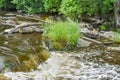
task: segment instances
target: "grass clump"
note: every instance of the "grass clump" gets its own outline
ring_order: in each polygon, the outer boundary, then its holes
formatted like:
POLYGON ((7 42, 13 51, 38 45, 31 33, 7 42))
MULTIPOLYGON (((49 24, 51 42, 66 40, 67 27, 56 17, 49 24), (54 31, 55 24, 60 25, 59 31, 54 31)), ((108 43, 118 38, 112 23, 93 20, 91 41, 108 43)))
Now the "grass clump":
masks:
POLYGON ((120 33, 119 32, 115 32, 113 37, 113 41, 117 43, 120 43, 120 33))
POLYGON ((72 22, 66 22, 68 21, 63 22, 57 21, 59 22, 54 22, 54 23, 50 25, 46 25, 45 30, 46 28, 46 32, 45 35, 49 37, 51 40, 64 43, 71 45, 76 45, 77 43, 77 41, 80 36, 80 31, 78 25, 78 23, 72 22))

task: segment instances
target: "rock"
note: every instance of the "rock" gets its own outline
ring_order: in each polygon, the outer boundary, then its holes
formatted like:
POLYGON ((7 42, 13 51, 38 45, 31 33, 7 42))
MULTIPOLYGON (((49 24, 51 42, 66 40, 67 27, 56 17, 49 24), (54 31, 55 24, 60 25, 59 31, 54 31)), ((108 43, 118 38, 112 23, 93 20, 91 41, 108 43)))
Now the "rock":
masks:
POLYGON ((8 13, 3 16, 8 17, 12 17, 17 15, 12 13, 8 13))
POLYGON ((11 33, 24 33, 22 34, 27 33, 34 33, 32 32, 43 33, 44 31, 44 29, 38 28, 34 26, 30 26, 30 27, 19 28, 14 31, 12 31, 14 28, 4 30, 4 33, 8 34, 11 33))
POLYGON ((5 66, 4 61, 2 57, 0 57, 0 70, 2 70, 5 66))
POLYGON ((87 41, 83 39, 79 39, 77 43, 77 47, 89 47, 91 43, 92 45, 92 42, 87 41))
POLYGON ((14 29, 12 28, 10 29, 8 29, 4 30, 4 33, 9 34, 7 33, 12 33, 10 32, 14 29))
POLYGON ((81 28, 81 33, 85 33, 89 32, 88 28, 81 28))
POLYGON ((104 32, 104 36, 106 36, 108 38, 113 38, 113 37, 115 33, 112 31, 107 31, 109 32, 104 32))
POLYGON ((120 56, 119 52, 107 52, 107 53, 100 55, 102 56, 103 62, 105 62, 106 64, 106 62, 110 64, 113 64, 120 65, 120 56))
POLYGON ((120 47, 107 47, 107 50, 113 52, 120 52, 120 47))

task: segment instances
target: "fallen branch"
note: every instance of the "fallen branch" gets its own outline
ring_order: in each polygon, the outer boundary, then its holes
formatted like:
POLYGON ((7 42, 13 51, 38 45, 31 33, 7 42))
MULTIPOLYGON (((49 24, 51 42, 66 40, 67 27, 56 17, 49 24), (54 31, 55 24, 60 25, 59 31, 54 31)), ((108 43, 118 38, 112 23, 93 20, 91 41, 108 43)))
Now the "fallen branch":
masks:
POLYGON ((23 23, 21 24, 14 27, 16 28, 12 28, 8 30, 3 31, 6 33, 12 33, 16 32, 17 29, 20 28, 28 27, 33 26, 38 26, 42 24, 40 23, 23 23))
POLYGON ((0 19, 5 20, 16 19, 16 17, 3 17, 0 19))
POLYGON ((51 24, 51 23, 44 20, 39 19, 37 18, 33 18, 29 16, 27 17, 19 15, 18 15, 15 17, 19 20, 27 21, 38 22, 42 22, 51 24))
MULTIPOLYGON (((19 60, 18 56, 14 55, 16 54, 11 54, 3 53, 2 54, 6 55, 10 57, 10 56, 16 59, 17 63, 20 64, 20 60, 19 60)), ((8 49, 10 48, 0 46, 0 49, 5 50, 6 52, 6 50, 10 52, 14 50, 8 49)))
POLYGON ((5 26, 12 27, 16 27, 16 25, 12 24, 4 23, 0 23, 0 26, 5 26))
POLYGON ((97 43, 98 44, 102 44, 102 42, 96 40, 86 37, 82 37, 82 38, 91 42, 97 43))
POLYGON ((87 29, 87 28, 84 29, 80 31, 86 36, 92 38, 99 38, 99 37, 107 39, 111 41, 113 41, 114 32, 113 31, 105 32, 102 33, 97 31, 93 30, 92 31, 87 29))

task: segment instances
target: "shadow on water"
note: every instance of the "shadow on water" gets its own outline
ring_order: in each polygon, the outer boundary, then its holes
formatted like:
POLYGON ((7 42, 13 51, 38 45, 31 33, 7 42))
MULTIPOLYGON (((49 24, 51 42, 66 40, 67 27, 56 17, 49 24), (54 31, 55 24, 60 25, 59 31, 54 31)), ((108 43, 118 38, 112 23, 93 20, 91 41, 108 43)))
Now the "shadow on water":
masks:
POLYGON ((49 56, 50 58, 50 55, 44 48, 42 44, 41 34, 35 33, 31 34, 14 34, 4 35, 0 35, 0 58, 1 64, 0 63, 1 68, 0 66, 1 70, 3 66, 5 68, 10 68, 17 71, 29 71, 33 69, 36 69, 38 64, 43 61, 45 61, 49 56))

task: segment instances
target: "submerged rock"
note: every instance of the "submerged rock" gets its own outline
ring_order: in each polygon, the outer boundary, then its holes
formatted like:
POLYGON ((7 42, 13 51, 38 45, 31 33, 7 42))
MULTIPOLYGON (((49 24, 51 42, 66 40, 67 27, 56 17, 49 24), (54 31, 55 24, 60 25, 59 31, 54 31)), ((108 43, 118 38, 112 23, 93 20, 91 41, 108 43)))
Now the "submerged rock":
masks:
POLYGON ((49 52, 45 50, 41 50, 40 52, 36 54, 32 54, 28 55, 28 59, 23 61, 20 65, 21 66, 16 67, 15 70, 16 71, 22 71, 26 72, 35 70, 36 68, 37 70, 38 65, 42 62, 48 60, 46 59, 50 58, 50 53, 49 52))
POLYGON ((78 49, 80 47, 89 47, 91 43, 92 45, 92 42, 87 41, 83 39, 79 39, 77 45, 78 49))

